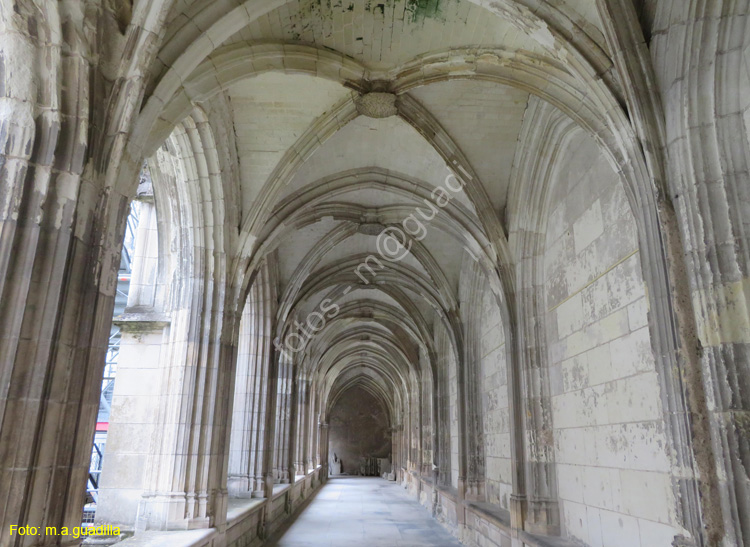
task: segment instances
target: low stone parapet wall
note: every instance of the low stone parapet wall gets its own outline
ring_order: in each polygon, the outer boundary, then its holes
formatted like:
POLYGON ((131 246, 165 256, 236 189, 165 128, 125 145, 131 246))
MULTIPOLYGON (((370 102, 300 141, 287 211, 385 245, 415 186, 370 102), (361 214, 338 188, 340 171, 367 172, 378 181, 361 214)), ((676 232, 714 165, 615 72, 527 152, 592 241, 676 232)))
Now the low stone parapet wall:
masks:
MULTIPOLYGON (((223 532, 216 528, 184 531, 147 531, 120 541, 115 545, 125 547, 254 547, 263 545, 264 541, 284 526, 289 519, 293 518, 304 502, 320 488, 325 480, 323 468, 319 466, 303 476, 297 476, 294 484, 282 484, 276 485, 271 499, 230 499, 226 526, 223 532)), ((83 543, 87 545, 97 538, 92 538, 83 543)))

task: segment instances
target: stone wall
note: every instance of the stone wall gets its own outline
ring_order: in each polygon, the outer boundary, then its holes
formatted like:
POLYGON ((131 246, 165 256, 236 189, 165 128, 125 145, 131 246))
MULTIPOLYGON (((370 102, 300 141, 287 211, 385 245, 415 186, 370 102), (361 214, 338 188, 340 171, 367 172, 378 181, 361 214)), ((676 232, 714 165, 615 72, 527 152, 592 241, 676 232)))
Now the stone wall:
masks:
POLYGON ((334 453, 342 463, 342 472, 351 475, 360 474, 360 463, 362 458, 391 458, 392 443, 387 414, 381 404, 373 395, 361 388, 353 387, 342 395, 333 408, 329 418, 329 460, 333 461, 334 453))
POLYGON ((590 139, 574 139, 557 169, 551 197, 551 211, 546 238, 547 326, 552 384, 552 403, 559 497, 561 502, 563 533, 591 545, 669 545, 676 532, 674 503, 669 476, 670 462, 666 447, 659 384, 650 342, 646 301, 635 224, 618 178, 590 139))

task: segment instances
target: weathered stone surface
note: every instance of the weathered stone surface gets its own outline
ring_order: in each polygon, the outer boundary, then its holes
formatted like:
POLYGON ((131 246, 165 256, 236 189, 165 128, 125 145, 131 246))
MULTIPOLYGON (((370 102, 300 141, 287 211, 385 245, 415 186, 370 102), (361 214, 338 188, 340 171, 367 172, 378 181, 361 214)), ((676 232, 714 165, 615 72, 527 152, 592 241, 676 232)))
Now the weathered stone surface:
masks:
POLYGON ((747 2, 723 0, 502 0, 299 2, 104 1, 86 3, 19 0, 0 7, 0 488, 0 545, 75 545, 73 537, 10 535, 12 525, 79 527, 110 326, 119 325, 122 335, 96 519, 136 533, 131 545, 254 545, 266 541, 325 480, 334 451, 347 472, 358 471, 360 457, 390 457, 388 474, 450 531, 469 545, 742 545, 750 542, 749 430, 750 400, 750 49, 747 2), (121 254, 130 202, 143 201, 133 256, 121 254), (113 318, 120 263, 131 263, 126 311, 113 318))
POLYGON ((372 459, 390 458, 392 449, 391 434, 385 409, 372 395, 362 389, 352 388, 341 397, 333 408, 329 417, 329 461, 334 462, 334 455, 341 465, 341 471, 349 475, 363 475, 380 476, 376 468, 373 474, 372 459))

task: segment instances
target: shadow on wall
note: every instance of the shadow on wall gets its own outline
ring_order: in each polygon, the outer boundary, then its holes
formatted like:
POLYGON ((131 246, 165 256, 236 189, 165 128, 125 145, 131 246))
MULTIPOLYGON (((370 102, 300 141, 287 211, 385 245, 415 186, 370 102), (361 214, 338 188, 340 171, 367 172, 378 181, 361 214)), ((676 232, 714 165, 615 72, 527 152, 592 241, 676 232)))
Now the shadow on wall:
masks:
POLYGON ((343 474, 352 475, 375 476, 390 472, 390 460, 392 444, 388 417, 381 403, 367 391, 358 387, 353 387, 341 396, 331 411, 329 419, 329 471, 331 475, 343 474))

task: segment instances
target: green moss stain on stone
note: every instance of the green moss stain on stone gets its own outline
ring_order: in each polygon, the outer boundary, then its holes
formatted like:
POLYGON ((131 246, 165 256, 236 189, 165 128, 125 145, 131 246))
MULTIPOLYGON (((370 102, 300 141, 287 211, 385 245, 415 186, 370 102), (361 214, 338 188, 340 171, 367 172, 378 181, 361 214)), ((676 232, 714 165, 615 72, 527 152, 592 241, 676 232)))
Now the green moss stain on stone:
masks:
POLYGON ((405 9, 407 13, 409 22, 415 23, 430 18, 438 18, 442 15, 441 4, 444 0, 407 0, 405 9))

